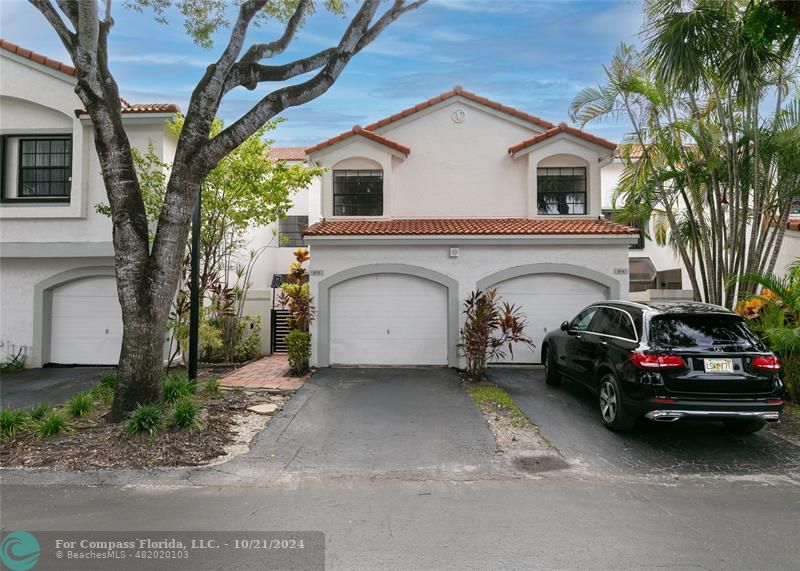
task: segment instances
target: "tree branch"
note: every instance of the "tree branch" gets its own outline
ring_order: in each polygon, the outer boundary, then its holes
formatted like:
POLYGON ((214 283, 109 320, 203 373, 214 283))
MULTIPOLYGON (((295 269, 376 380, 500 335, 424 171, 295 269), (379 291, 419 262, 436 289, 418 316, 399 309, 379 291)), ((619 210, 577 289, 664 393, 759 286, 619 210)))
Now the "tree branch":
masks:
POLYGON ((74 48, 76 40, 76 36, 68 27, 49 0, 29 0, 32 5, 45 17, 56 32, 70 55, 74 56, 74 48))
POLYGON ((269 43, 257 44, 251 46, 242 58, 242 62, 256 62, 262 59, 273 57, 283 52, 291 42, 294 36, 311 4, 310 0, 300 0, 293 14, 289 20, 283 34, 279 39, 269 43))
POLYGON ((319 96, 330 88, 352 57, 370 43, 391 23, 403 14, 424 4, 428 0, 418 0, 409 4, 402 0, 395 0, 392 6, 375 23, 371 25, 380 0, 366 0, 343 35, 338 46, 281 66, 265 66, 252 63, 232 71, 232 75, 226 83, 226 92, 239 85, 252 89, 260 82, 287 79, 323 67, 316 75, 305 82, 274 91, 263 98, 237 121, 203 146, 202 155, 212 166, 254 133, 262 125, 286 108, 303 104, 319 96))

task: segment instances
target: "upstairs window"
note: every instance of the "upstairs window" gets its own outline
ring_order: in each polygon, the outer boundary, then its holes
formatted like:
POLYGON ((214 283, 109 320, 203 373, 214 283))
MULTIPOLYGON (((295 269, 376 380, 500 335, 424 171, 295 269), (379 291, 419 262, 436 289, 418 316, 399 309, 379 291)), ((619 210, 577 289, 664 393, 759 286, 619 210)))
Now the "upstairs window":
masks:
POLYGON ((71 190, 72 142, 71 136, 43 135, 41 136, 4 136, 0 142, 2 149, 2 197, 4 201, 34 202, 38 201, 51 202, 69 201, 71 190))
POLYGON ((383 212, 383 172, 379 170, 333 170, 333 216, 381 216, 383 212))
POLYGON ((306 246, 302 234, 308 227, 308 216, 288 216, 279 220, 279 247, 291 247, 293 248, 306 246))
POLYGON ((537 169, 538 214, 543 215, 586 215, 586 167, 543 167, 537 169))

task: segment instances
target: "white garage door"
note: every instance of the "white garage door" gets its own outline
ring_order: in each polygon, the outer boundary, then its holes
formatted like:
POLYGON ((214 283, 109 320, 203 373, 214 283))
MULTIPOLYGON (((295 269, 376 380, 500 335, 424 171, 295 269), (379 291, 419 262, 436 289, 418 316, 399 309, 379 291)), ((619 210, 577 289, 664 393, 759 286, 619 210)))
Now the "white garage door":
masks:
POLYGON ((119 359, 122 337, 122 319, 114 277, 99 276, 74 281, 55 289, 52 294, 50 362, 60 364, 89 364, 116 365, 119 359))
POLYGON ((607 288, 600 284, 579 277, 560 274, 535 274, 510 279, 495 286, 503 301, 507 301, 520 307, 528 322, 527 334, 536 344, 534 349, 518 344, 514 347, 513 359, 509 356, 502 362, 527 363, 541 363, 541 344, 545 334, 549 331, 559 328, 563 321, 572 319, 581 309, 594 302, 608 298, 607 288))
POLYGON ((447 365, 447 289, 437 283, 412 276, 389 274, 374 274, 345 281, 333 287, 330 292, 330 364, 354 365, 447 365))

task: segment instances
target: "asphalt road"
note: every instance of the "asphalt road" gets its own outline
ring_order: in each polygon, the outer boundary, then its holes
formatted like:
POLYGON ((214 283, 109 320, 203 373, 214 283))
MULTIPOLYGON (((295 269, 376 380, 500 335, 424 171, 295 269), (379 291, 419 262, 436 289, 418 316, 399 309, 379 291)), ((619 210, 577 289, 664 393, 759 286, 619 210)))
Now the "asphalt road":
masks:
MULTIPOLYGON (((373 370, 330 369, 315 376, 259 434, 248 453, 218 466, 169 470, 77 474, 0 471, 0 524, 4 530, 138 530, 157 531, 297 530, 322 531, 326 538, 326 564, 329 569, 701 569, 797 569, 800 553, 796 533, 800 502, 800 479, 783 469, 757 470, 748 456, 770 447, 789 459, 796 449, 783 447, 770 435, 733 440, 707 427, 708 432, 656 433, 620 438, 595 424, 588 398, 567 387, 550 395, 527 371, 499 375, 528 415, 536 410, 543 433, 562 449, 572 468, 533 475, 511 471, 496 456, 489 431, 459 385, 454 373, 443 369, 373 370), (713 456, 687 444, 696 438, 714 445, 713 456), (681 447, 686 447, 686 462, 678 462, 681 447), (585 412, 584 422, 572 421, 576 405, 579 419, 585 412), (658 456, 659 447, 664 447, 669 463, 658 456), (731 464, 752 469, 729 470, 731 464)), ((211 552, 199 562, 158 561, 141 569, 245 569, 235 561, 211 552)))
MULTIPOLYGON (((797 515, 800 511, 798 488, 757 484, 684 484, 668 487, 603 481, 605 480, 544 479, 464 482, 434 481, 415 482, 378 479, 356 479, 309 482, 304 479, 280 486, 210 486, 174 489, 162 487, 3 486, 2 491, 3 526, 7 529, 48 530, 313 530, 325 532, 327 569, 566 569, 617 570, 658 568, 681 569, 770 570, 797 569, 800 552, 796 538, 797 515)), ((235 561, 219 561, 211 557, 191 569, 233 569, 235 561)), ((174 560, 145 568, 189 569, 174 560)))
POLYGON ((103 374, 114 369, 107 367, 54 367, 50 368, 28 369, 18 372, 0 376, 0 401, 3 407, 30 408, 47 401, 51 405, 59 404, 69 399, 76 394, 93 386, 103 374))
POLYGON ((543 369, 492 368, 490 375, 493 380, 506 389, 526 416, 540 427, 541 432, 570 462, 589 465, 593 469, 619 474, 663 475, 697 475, 727 477, 763 475, 800 478, 800 447, 764 430, 752 435, 738 436, 726 431, 721 423, 682 421, 667 424, 641 420, 632 432, 616 433, 605 429, 601 423, 595 397, 580 385, 565 380, 559 388, 546 386, 543 369))

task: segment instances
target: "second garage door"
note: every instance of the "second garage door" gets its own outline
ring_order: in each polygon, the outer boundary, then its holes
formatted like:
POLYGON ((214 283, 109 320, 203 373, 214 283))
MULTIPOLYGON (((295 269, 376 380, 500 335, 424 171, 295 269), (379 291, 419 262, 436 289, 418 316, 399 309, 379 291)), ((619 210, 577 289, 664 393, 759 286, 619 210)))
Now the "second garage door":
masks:
POLYGON ((447 289, 441 285, 418 277, 398 274, 374 274, 346 281, 333 287, 330 292, 330 363, 342 365, 447 365, 447 289))
POLYGON ((541 363, 541 344, 545 334, 549 331, 558 328, 563 321, 571 319, 583 308, 591 303, 608 298, 608 290, 605 286, 580 277, 561 274, 535 274, 514 278, 500 283, 495 286, 502 300, 517 305, 525 315, 528 323, 527 333, 535 343, 534 350, 518 343, 514 348, 513 359, 511 355, 502 362, 525 363, 541 363))

